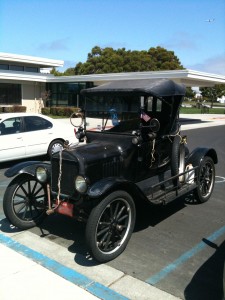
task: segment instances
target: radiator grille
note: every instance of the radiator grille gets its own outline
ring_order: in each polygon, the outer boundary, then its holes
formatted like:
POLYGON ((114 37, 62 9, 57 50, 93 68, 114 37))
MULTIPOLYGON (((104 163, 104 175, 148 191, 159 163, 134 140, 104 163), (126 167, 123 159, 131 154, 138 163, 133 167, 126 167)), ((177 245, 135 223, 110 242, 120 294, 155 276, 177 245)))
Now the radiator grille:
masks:
MULTIPOLYGON (((60 188, 61 194, 67 195, 70 196, 74 195, 75 191, 74 184, 74 180, 78 173, 78 169, 77 162, 76 162, 69 160, 62 160, 62 171, 60 188)), ((59 168, 59 159, 53 159, 52 162, 52 191, 56 193, 58 193, 58 188, 59 168)))

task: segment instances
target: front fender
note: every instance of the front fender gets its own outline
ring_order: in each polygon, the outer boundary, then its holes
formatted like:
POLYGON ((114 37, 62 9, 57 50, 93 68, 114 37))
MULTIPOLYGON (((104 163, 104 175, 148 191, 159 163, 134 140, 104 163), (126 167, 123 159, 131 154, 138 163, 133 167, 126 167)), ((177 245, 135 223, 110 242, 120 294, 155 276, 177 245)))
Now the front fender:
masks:
POLYGON ((35 171, 38 166, 42 166, 46 168, 48 171, 50 175, 51 173, 51 166, 50 162, 34 161, 29 161, 25 162, 22 162, 15 165, 7 170, 6 171, 4 174, 5 176, 9 178, 19 174, 27 173, 33 176, 35 176, 35 171))
POLYGON ((89 188, 87 193, 89 197, 94 198, 96 198, 100 197, 104 195, 110 191, 117 189, 122 189, 127 191, 131 194, 139 194, 140 197, 142 193, 137 186, 133 183, 122 178, 112 177, 108 177, 110 178, 105 178, 95 183, 89 188))
POLYGON ((187 164, 191 164, 190 163, 195 167, 195 166, 199 166, 199 162, 206 156, 207 156, 211 157, 214 162, 214 164, 216 164, 218 163, 218 159, 217 154, 215 150, 216 149, 210 148, 203 148, 197 147, 199 148, 195 148, 190 154, 187 161, 187 164))

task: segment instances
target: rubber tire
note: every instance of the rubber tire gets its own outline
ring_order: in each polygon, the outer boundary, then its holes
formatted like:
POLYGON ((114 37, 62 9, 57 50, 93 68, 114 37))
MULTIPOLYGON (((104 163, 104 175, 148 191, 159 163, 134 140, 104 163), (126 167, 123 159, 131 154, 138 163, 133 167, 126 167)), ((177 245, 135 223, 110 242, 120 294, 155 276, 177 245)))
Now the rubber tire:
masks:
MULTIPOLYGON (((35 180, 35 177, 32 176, 27 174, 23 174, 16 177, 11 181, 6 190, 3 199, 3 210, 5 215, 11 224, 23 230, 31 228, 36 226, 42 222, 47 215, 46 214, 46 210, 42 210, 44 211, 35 219, 29 221, 25 221, 18 217, 14 210, 13 201, 14 194, 18 187, 19 186, 26 182, 30 181, 31 180, 35 180)), ((46 203, 47 201, 47 193, 45 189, 46 197, 46 203)))
MULTIPOLYGON (((181 137, 177 135, 177 136, 174 137, 173 145, 172 146, 171 165, 171 175, 174 176, 178 175, 179 173, 183 173, 185 170, 185 147, 184 143, 181 143, 181 137)), ((183 182, 184 180, 184 175, 182 175, 173 180, 174 187, 175 186, 180 186, 180 182, 183 182)))
POLYGON ((49 146, 48 149, 47 153, 50 158, 52 157, 52 152, 54 145, 59 144, 63 147, 62 148, 64 147, 64 141, 60 140, 61 139, 57 139, 53 141, 52 141, 49 146))
POLYGON ((125 249, 129 241, 133 231, 135 223, 136 217, 136 210, 134 202, 131 196, 127 192, 123 191, 115 191, 110 194, 99 203, 91 212, 87 222, 86 229, 86 243, 89 251, 93 258, 100 263, 104 263, 114 259, 120 255, 125 249), (97 244, 97 240, 96 235, 99 222, 106 208, 116 200, 123 199, 128 203, 130 211, 130 215, 129 224, 126 230, 125 239, 123 235, 122 242, 116 250, 114 249, 109 252, 104 252, 100 250, 97 244))
MULTIPOLYGON (((215 182, 215 168, 214 163, 211 157, 205 156, 203 160, 200 163, 200 164, 197 175, 197 179, 196 184, 197 182, 197 187, 194 191, 194 195, 196 200, 200 203, 203 203, 209 200, 213 191, 214 186, 215 182), (202 194, 202 190, 201 189, 203 181, 202 174, 206 165, 207 165, 211 168, 212 174, 212 176, 210 184, 208 193, 205 195, 202 194)), ((205 180, 205 177, 204 178, 205 180)))

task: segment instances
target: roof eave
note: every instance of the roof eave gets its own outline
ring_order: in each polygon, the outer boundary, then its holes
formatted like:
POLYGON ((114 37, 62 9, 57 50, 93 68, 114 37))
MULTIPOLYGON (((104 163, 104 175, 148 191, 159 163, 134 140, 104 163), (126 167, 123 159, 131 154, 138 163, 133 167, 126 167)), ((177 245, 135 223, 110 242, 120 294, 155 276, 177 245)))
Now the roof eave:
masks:
POLYGON ((24 63, 32 65, 36 65, 40 67, 40 68, 51 67, 63 67, 64 63, 64 61, 60 60, 56 60, 39 57, 29 56, 25 55, 21 55, 8 53, 0 52, 0 61, 7 61, 11 62, 24 63))

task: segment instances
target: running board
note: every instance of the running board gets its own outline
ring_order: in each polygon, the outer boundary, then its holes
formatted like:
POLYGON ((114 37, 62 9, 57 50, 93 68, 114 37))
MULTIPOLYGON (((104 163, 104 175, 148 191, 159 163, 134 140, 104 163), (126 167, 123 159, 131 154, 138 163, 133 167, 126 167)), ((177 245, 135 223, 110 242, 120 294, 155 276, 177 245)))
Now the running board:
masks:
POLYGON ((149 201, 154 204, 162 204, 164 205, 188 193, 189 193, 197 187, 197 184, 195 183, 190 184, 186 183, 179 187, 170 186, 152 193, 146 196, 149 201))
POLYGON ((152 185, 150 189, 146 190, 146 196, 149 201, 154 204, 166 204, 188 193, 189 193, 197 187, 197 183, 196 185, 197 180, 196 175, 189 179, 189 182, 181 182, 180 183, 179 178, 183 177, 198 168, 199 167, 195 167, 190 170, 187 170, 184 172, 169 178, 165 180, 154 185, 152 185), (177 180, 178 184, 176 185, 173 184, 174 180, 177 180))

